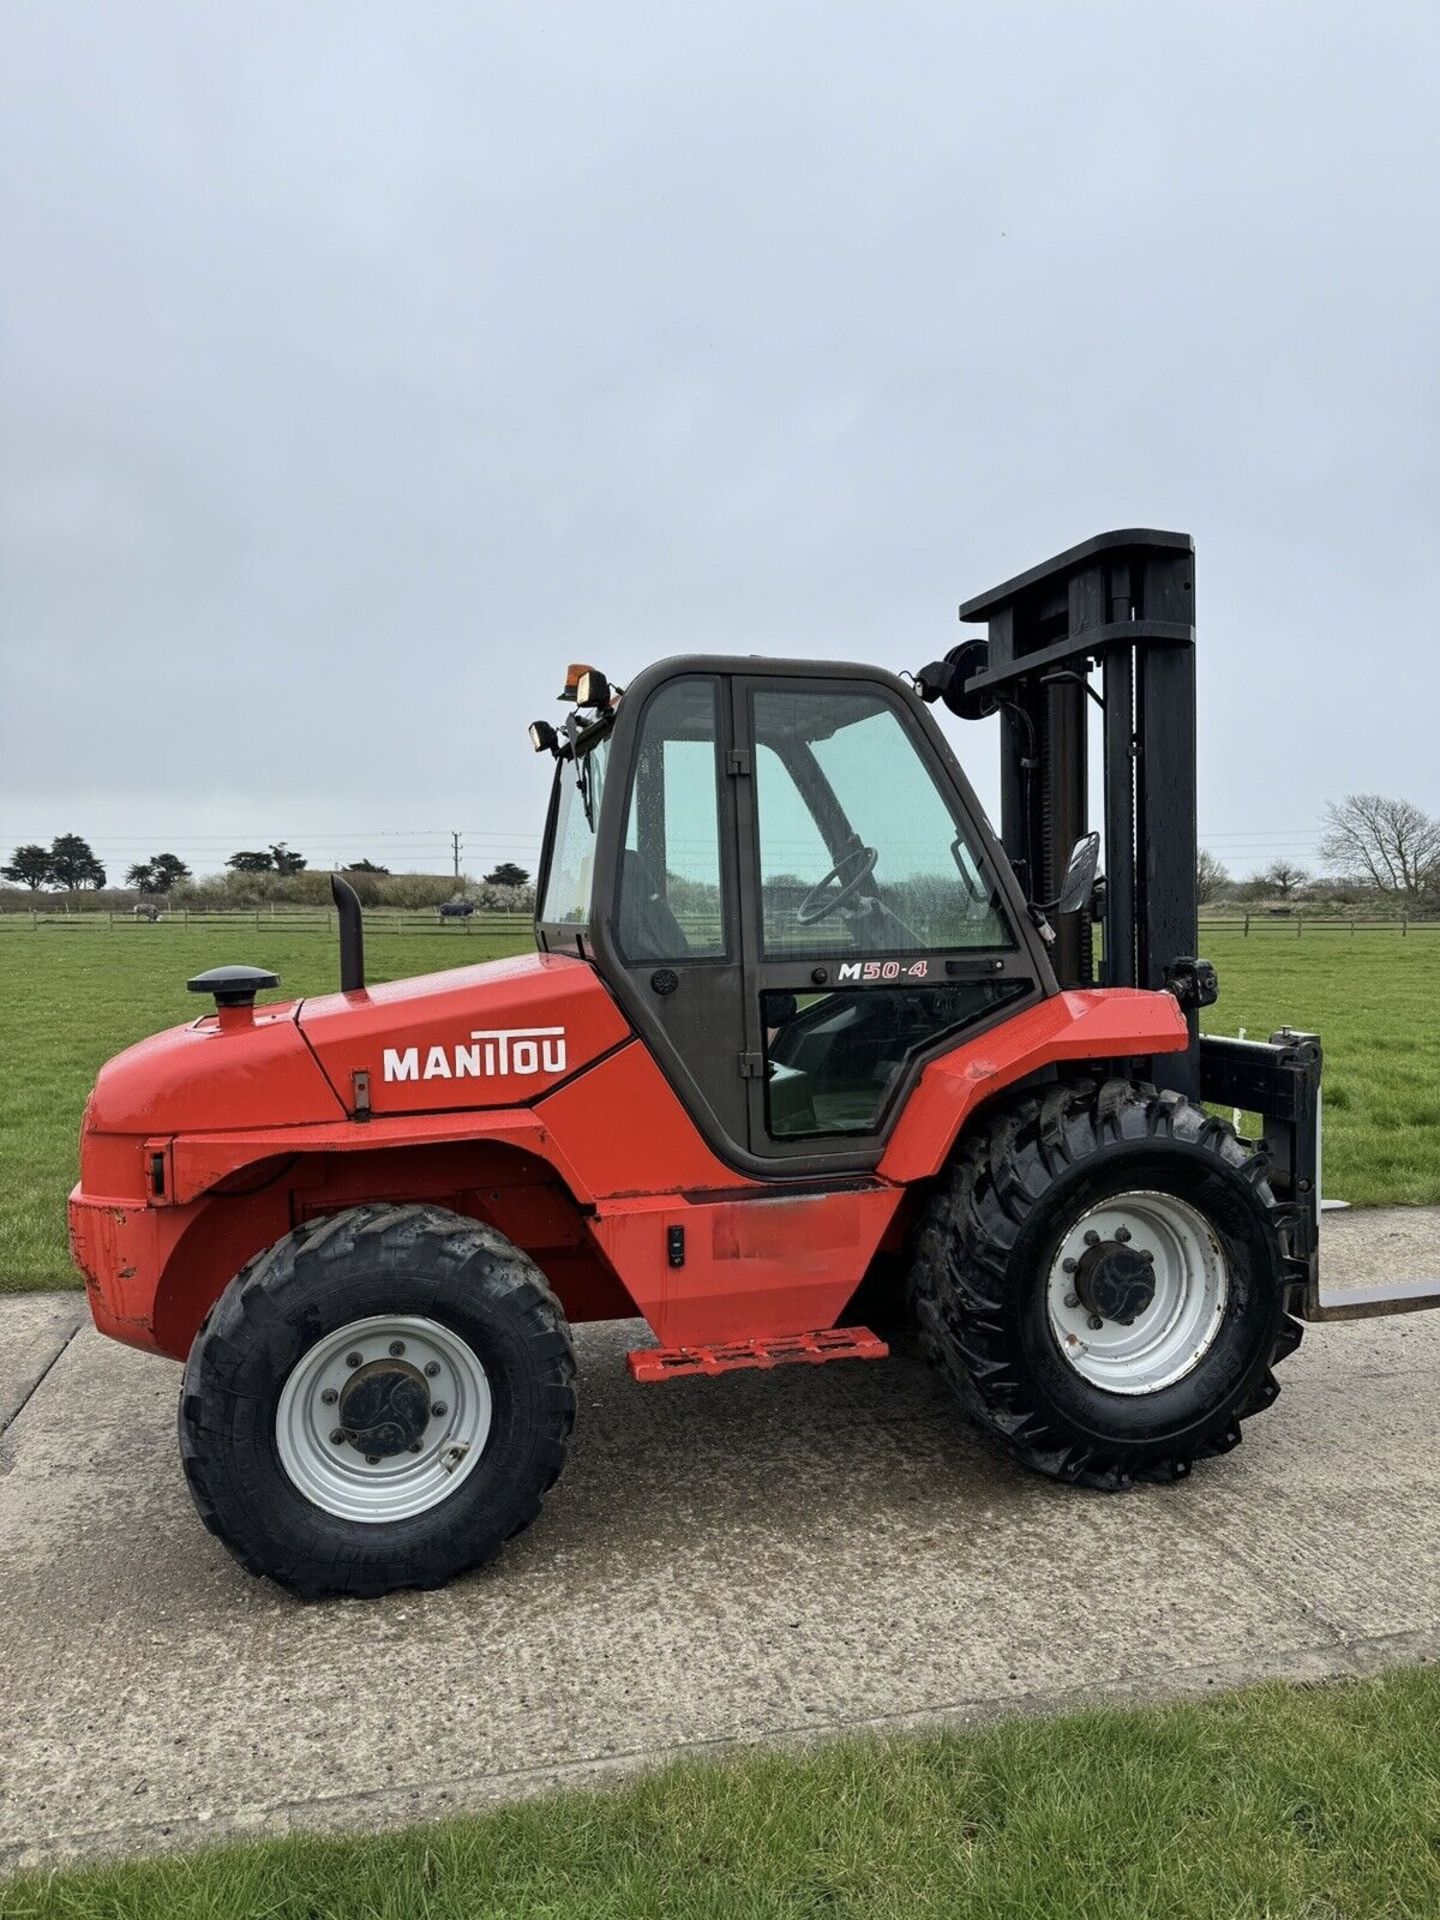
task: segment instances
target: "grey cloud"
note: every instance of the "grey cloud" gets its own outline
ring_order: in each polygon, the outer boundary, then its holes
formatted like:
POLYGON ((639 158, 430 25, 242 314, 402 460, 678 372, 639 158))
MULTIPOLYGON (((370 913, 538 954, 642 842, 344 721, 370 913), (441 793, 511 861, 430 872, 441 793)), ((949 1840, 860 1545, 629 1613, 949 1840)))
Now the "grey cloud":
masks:
MULTIPOLYGON (((1200 545, 1202 831, 1228 857, 1308 847, 1323 799, 1349 786, 1401 791, 1440 811, 1434 740, 1440 669, 1426 626, 1436 597, 1437 154, 1431 97, 1440 25, 1425 7, 1037 5, 433 7, 72 5, 5 12, 0 107, 0 453, 4 474, 4 840, 86 830, 116 863, 147 839, 187 851, 284 835, 323 857, 462 825, 505 854, 534 841, 544 794, 522 728, 550 706, 566 659, 595 656, 619 679, 659 653, 714 647, 921 662, 952 641, 957 600, 1100 527, 1140 522, 1191 529, 1200 545)), ((957 743, 985 786, 994 744, 978 730, 957 743)))

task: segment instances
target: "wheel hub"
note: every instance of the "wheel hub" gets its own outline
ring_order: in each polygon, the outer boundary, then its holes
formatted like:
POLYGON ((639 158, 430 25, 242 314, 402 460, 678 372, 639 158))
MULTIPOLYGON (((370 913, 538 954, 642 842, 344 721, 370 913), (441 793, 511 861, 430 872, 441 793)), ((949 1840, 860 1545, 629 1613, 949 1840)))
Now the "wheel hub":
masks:
POLYGON ((1153 1255, 1112 1238, 1087 1249, 1079 1261, 1075 1277, 1075 1292, 1086 1309, 1099 1319, 1129 1326, 1153 1304, 1156 1290, 1153 1255))
POLYGON ((351 1375, 340 1396, 337 1420, 347 1442, 369 1458, 389 1458, 418 1446, 431 1419, 431 1395, 423 1373, 405 1361, 387 1357, 363 1365, 351 1375))

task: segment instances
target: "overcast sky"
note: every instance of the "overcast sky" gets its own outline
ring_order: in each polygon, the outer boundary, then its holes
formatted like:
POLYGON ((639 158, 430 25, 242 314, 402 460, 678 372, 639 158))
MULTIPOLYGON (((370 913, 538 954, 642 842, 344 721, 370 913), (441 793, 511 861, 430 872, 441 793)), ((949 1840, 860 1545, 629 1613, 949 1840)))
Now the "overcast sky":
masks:
MULTIPOLYGON (((1354 788, 1399 792, 1440 813, 1440 152, 1435 101, 1440 9, 1404 4, 884 4, 280 5, 5 0, 0 58, 0 464, 3 468, 3 843, 84 832, 114 869, 164 848, 211 867, 236 847, 285 837, 319 864, 366 855, 396 867, 447 865, 450 828, 464 829, 468 866, 534 856, 546 780, 523 729, 552 706, 567 659, 594 659, 620 681, 656 655, 695 649, 834 655, 914 668, 955 642, 958 601, 1096 530, 1135 523, 1192 531, 1198 543, 1201 836, 1235 867, 1311 852, 1324 799, 1354 788)), ((993 796, 992 727, 951 729, 986 798, 993 796)))

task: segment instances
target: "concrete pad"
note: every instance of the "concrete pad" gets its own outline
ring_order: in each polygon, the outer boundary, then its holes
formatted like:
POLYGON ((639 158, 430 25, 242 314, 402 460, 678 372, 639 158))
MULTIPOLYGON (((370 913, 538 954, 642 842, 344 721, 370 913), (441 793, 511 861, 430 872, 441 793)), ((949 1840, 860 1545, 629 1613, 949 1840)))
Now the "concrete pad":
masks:
POLYGON ((1397 1207, 1355 1210, 1322 1216, 1322 1271, 1329 1286, 1397 1284, 1418 1280, 1440 1280, 1440 1233, 1437 1229, 1437 1209, 1397 1207))
POLYGON ((306 1606, 244 1574, 197 1523, 176 1462, 173 1424, 179 1369, 81 1333, 61 1353, 5 1438, 0 1517, 5 1586, 0 1641, 9 1712, 0 1754, 0 1866, 292 1828, 377 1828, 691 1752, 1197 1690, 1275 1673, 1317 1677, 1440 1652, 1440 1528, 1433 1410, 1440 1359, 1440 1313, 1310 1330, 1274 1409, 1248 1427, 1246 1446, 1179 1485, 1111 1499, 1023 1476, 969 1431, 923 1367, 905 1360, 634 1386, 621 1365, 634 1325, 580 1329, 581 1414, 573 1458, 541 1521, 489 1570, 435 1594, 306 1606))
POLYGON ((76 1331, 89 1317, 84 1294, 78 1291, 23 1294, 5 1297, 0 1315, 0 1433, 8 1427, 76 1331))

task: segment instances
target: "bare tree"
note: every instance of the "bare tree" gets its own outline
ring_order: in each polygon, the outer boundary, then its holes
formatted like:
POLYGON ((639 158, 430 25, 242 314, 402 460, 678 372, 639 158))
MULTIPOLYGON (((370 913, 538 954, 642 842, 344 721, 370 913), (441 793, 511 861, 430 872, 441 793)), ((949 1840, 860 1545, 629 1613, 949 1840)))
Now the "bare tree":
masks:
POLYGON ((1231 876, 1221 860, 1203 847, 1197 855, 1197 900, 1202 905, 1211 901, 1231 885, 1231 876))
POLYGON ((1282 859, 1276 861, 1259 877, 1284 899, 1288 899, 1291 893, 1309 878, 1308 870, 1282 859))
POLYGON ((1326 808, 1326 827, 1319 849, 1327 864, 1346 874, 1363 874, 1380 891, 1414 903, 1440 875, 1440 821, 1429 817, 1410 801, 1373 794, 1351 794, 1341 804, 1331 803, 1326 808))

